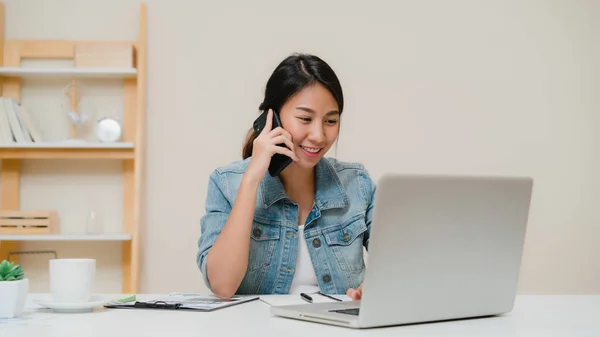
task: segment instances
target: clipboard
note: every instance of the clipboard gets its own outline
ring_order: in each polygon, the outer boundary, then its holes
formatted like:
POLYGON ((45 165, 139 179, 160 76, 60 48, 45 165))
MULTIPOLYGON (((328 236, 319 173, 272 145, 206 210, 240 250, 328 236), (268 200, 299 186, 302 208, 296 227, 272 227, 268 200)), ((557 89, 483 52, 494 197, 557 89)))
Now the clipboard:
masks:
POLYGON ((259 295, 241 296, 235 296, 229 299, 224 299, 214 296, 210 296, 195 294, 174 294, 150 300, 129 302, 129 303, 110 302, 104 305, 105 308, 114 309, 129 309, 184 310, 208 312, 252 301, 258 299, 259 295))

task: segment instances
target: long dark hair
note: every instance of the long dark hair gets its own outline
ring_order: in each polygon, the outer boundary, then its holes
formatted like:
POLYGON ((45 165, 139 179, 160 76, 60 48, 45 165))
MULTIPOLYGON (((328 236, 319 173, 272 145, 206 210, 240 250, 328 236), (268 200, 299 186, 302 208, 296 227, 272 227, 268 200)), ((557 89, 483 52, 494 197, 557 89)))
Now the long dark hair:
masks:
MULTIPOLYGON (((264 101, 258 106, 261 112, 270 109, 279 112, 286 101, 299 91, 312 84, 319 83, 329 90, 332 95, 337 102, 340 114, 342 113, 344 104, 342 88, 337 76, 331 67, 324 61, 318 57, 313 55, 296 53, 283 60, 276 68, 270 77, 266 85, 264 101)), ((249 129, 242 151, 243 159, 249 158, 252 154, 253 148, 253 142, 256 136, 252 128, 249 129)))

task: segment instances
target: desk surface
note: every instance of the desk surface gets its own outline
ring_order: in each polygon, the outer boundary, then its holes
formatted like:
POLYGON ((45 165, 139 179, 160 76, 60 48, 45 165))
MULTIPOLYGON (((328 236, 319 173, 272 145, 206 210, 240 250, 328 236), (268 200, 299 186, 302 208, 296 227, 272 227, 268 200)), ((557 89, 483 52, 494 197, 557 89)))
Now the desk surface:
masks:
MULTIPOLYGON (((198 312, 112 309, 98 308, 90 313, 65 314, 55 313, 48 309, 26 309, 23 319, 9 322, 0 320, 0 337, 25 336, 111 336, 154 336, 161 337, 178 335, 183 336, 296 336, 303 337, 319 335, 331 337, 356 335, 367 336, 417 336, 504 337, 508 336, 529 337, 565 337, 600 337, 600 295, 597 296, 518 296, 513 312, 502 316, 487 318, 358 330, 276 317, 271 315, 267 304, 260 301, 255 301, 211 312, 198 312)), ((44 294, 29 294, 27 308, 32 308, 32 299, 44 294)))

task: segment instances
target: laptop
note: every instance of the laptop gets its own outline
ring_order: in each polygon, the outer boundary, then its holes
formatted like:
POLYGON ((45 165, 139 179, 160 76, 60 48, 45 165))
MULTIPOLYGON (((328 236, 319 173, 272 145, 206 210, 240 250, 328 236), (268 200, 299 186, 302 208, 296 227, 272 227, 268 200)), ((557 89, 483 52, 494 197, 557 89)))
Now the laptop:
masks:
POLYGON ((358 301, 322 303, 270 307, 271 313, 276 316, 353 328, 366 328, 432 322, 499 315, 512 311, 516 294, 533 184, 530 177, 511 177, 385 174, 378 180, 362 299, 358 301))

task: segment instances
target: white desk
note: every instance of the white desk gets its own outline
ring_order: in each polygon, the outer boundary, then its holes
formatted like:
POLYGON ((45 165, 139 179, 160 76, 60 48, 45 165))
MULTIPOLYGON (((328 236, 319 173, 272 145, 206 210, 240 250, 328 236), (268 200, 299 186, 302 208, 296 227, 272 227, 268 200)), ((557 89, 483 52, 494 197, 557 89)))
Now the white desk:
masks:
MULTIPOLYGON (((93 313, 64 314, 54 313, 47 309, 30 309, 26 311, 25 320, 8 324, 0 322, 0 337, 47 336, 82 336, 106 337, 125 336, 130 337, 155 336, 159 337, 174 336, 276 336, 280 337, 287 336, 309 337, 320 336, 400 336, 505 337, 509 336, 528 337, 600 337, 600 295, 597 296, 518 296, 514 310, 509 314, 499 317, 453 321, 447 322, 358 330, 299 321, 271 316, 268 305, 259 301, 255 301, 211 312, 199 312, 156 310, 134 310, 97 308, 93 313)), ((30 294, 28 304, 31 308, 31 298, 36 298, 40 294, 30 294)), ((144 296, 138 295, 138 299, 144 300, 144 296)))

